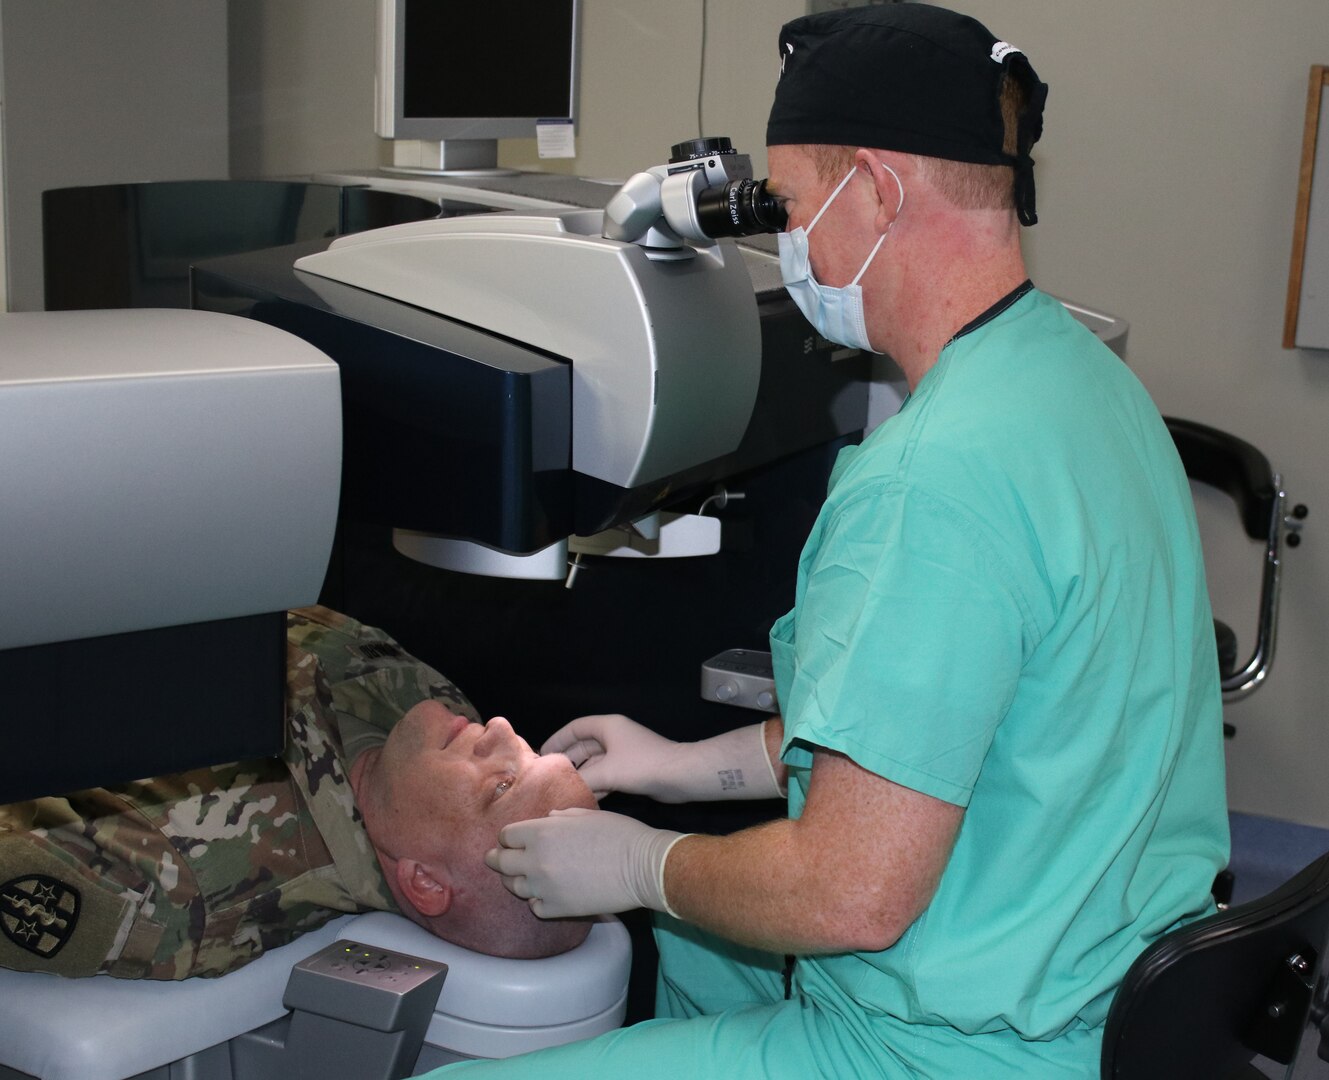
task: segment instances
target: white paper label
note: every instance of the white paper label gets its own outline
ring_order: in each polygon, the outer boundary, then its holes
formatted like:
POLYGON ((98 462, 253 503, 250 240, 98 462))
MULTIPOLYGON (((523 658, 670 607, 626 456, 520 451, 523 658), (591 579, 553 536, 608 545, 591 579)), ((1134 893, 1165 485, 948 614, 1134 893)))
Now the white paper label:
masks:
POLYGON ((562 120, 542 120, 537 125, 537 145, 539 158, 575 158, 574 122, 568 118, 562 120))

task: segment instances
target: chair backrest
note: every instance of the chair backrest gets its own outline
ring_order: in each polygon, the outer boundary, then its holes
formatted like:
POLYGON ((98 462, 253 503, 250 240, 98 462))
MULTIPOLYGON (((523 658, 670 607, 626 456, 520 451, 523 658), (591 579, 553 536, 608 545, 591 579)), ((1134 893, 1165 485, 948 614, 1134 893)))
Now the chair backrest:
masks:
POLYGON ((1143 952, 1126 974, 1109 1013, 1103 1043, 1101 1077, 1106 1080, 1218 1080, 1249 1075, 1250 1063, 1257 1055, 1288 1066, 1294 1060, 1309 1021, 1324 1028, 1323 988, 1324 954, 1329 944, 1329 855, 1323 855, 1281 888, 1262 898, 1197 921, 1160 939, 1143 952))
POLYGON ((1251 539, 1261 541, 1262 578, 1255 642, 1249 659, 1238 668, 1236 640, 1227 625, 1216 621, 1215 627, 1224 702, 1240 700, 1262 685, 1271 668, 1275 649, 1281 574, 1281 552, 1287 526, 1284 515, 1285 496, 1280 479, 1263 453, 1237 436, 1188 420, 1164 417, 1188 477, 1226 493, 1236 505, 1244 531, 1251 539))
POLYGON ((1189 477, 1224 491, 1236 502, 1245 531, 1254 540, 1264 540, 1268 537, 1270 516, 1278 493, 1277 481, 1269 461, 1257 448, 1235 436, 1189 420, 1167 417, 1165 421, 1189 477))

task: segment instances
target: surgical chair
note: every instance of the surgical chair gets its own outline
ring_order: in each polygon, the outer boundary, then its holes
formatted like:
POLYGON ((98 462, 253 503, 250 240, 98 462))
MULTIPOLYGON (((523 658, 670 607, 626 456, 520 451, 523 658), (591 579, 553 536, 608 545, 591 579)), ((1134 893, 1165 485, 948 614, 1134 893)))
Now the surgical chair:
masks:
MULTIPOLYGON (((1265 455, 1252 445, 1228 433, 1187 419, 1164 417, 1188 478, 1226 494, 1234 503, 1245 534, 1261 544, 1261 584, 1255 628, 1255 640, 1248 659, 1240 664, 1237 637, 1226 623, 1215 617, 1214 625, 1223 703, 1228 704, 1249 696, 1266 682, 1274 660, 1284 547, 1297 547, 1307 508, 1299 503, 1288 512, 1280 475, 1274 471, 1265 455)), ((1248 884, 1236 879, 1248 877, 1265 880, 1260 873, 1251 874, 1252 863, 1264 862, 1261 851, 1242 845, 1242 838, 1249 834, 1259 837, 1257 844, 1264 847, 1268 834, 1280 824, 1233 813, 1233 863, 1216 877, 1213 894, 1221 906, 1238 894, 1252 895, 1248 884)), ((1224 720, 1224 737, 1233 738, 1236 728, 1224 720)))
MULTIPOLYGON (((1251 539, 1263 542, 1261 587, 1255 641, 1248 659, 1239 666, 1237 638, 1228 625, 1215 619, 1215 630, 1224 703, 1240 700, 1257 690, 1267 678, 1274 658, 1281 580, 1283 546, 1294 547, 1300 542, 1299 531, 1308 509, 1299 503, 1288 513, 1280 475, 1275 473, 1265 455, 1252 445, 1232 435, 1193 421, 1164 417, 1189 478, 1228 494, 1235 504, 1244 530, 1251 539)), ((1225 733, 1230 737, 1235 729, 1225 723, 1225 733)))
POLYGON ((1266 1077, 1329 1076, 1329 1066, 1321 1065, 1312 1072, 1307 1068, 1315 1057, 1329 1063, 1329 970, 1324 961, 1329 945, 1329 855, 1323 855, 1278 889, 1264 897, 1199 920, 1156 941, 1132 964, 1115 996, 1106 1023, 1101 1060, 1102 1080, 1261 1080, 1266 1077))

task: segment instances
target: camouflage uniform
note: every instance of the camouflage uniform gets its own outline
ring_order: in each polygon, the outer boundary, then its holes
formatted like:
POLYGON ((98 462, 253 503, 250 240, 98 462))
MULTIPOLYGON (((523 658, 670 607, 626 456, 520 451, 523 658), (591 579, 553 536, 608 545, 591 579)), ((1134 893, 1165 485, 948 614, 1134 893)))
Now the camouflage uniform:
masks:
POLYGON ((349 779, 351 760, 370 745, 381 742, 404 711, 429 696, 474 719, 474 708, 447 679, 408 655, 386 634, 323 608, 308 608, 288 613, 286 750, 282 759, 252 760, 0 807, 0 966, 78 976, 104 972, 118 977, 166 979, 222 975, 342 913, 369 909, 396 910, 353 800, 349 779))

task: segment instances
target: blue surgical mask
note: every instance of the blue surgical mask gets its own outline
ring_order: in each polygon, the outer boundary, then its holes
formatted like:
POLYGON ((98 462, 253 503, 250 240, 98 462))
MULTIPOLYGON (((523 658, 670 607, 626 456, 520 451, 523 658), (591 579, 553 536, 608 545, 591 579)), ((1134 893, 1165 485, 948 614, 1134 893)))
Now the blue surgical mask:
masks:
MULTIPOLYGON (((811 269, 808 251, 808 235, 857 170, 854 168, 846 175, 808 225, 778 234, 777 241, 783 282, 793 300, 814 328, 829 341, 866 351, 873 351, 867 336, 862 291, 859 281, 877 253, 886 237, 884 232, 851 283, 840 287, 828 287, 816 281, 811 269)), ((901 193, 896 213, 903 206, 904 192, 898 174, 883 162, 882 166, 894 177, 901 193)))

